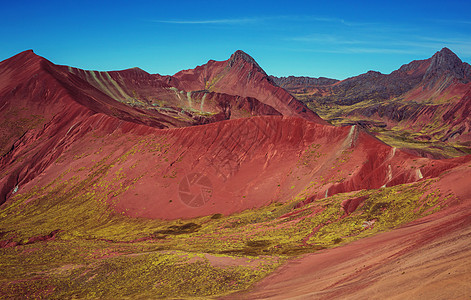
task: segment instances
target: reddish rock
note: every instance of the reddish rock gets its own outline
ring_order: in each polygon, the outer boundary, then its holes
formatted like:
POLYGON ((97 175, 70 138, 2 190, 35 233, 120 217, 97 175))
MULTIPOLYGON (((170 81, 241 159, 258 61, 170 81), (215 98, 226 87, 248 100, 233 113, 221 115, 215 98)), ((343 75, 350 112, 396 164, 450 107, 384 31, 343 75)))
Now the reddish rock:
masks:
POLYGON ((348 199, 343 201, 341 205, 346 214, 349 214, 355 211, 361 203, 369 197, 365 196, 362 196, 364 197, 359 197, 348 199))

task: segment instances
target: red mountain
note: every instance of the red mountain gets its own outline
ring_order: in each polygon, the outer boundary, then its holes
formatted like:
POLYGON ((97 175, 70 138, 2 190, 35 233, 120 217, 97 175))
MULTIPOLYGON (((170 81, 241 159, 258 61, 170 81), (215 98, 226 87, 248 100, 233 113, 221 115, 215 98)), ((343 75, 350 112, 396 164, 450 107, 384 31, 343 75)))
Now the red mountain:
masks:
POLYGON ((170 77, 166 77, 167 83, 185 91, 191 91, 202 90, 219 92, 233 95, 237 95, 256 98, 263 103, 273 107, 284 115, 289 116, 298 116, 308 120, 327 124, 301 102, 297 100, 283 89, 276 86, 254 59, 244 52, 238 49, 227 61, 216 61, 210 60, 207 64, 197 67, 194 69, 181 71, 170 77))
POLYGON ((272 78, 276 83, 285 88, 322 116, 335 124, 357 124, 368 127, 379 133, 378 137, 401 148, 411 148, 414 152, 437 157, 457 156, 469 153, 471 137, 470 99, 471 95, 471 66, 463 62, 448 48, 444 48, 428 59, 414 61, 389 74, 383 74, 373 71, 341 81, 335 81, 299 78, 272 78))
MULTIPOLYGON (((249 56, 239 50, 226 62, 215 62, 170 76, 151 75, 139 69, 108 72, 86 71, 54 64, 28 50, 0 63, 0 137, 2 149, 0 160, 0 248, 9 266, 0 278, 0 293, 12 298, 22 295, 34 297, 79 298, 169 297, 220 296, 246 289, 272 271, 288 257, 346 244, 348 250, 325 249, 320 259, 332 270, 338 257, 363 261, 356 254, 352 241, 395 228, 444 209, 441 215, 432 215, 436 229, 470 218, 467 210, 443 220, 447 212, 469 207, 471 196, 468 184, 471 155, 441 160, 419 157, 380 141, 361 126, 333 126, 326 123, 283 89, 275 85, 249 56)), ((325 293, 347 295, 351 290, 336 287, 344 281, 355 291, 365 288, 350 281, 357 273, 357 268, 348 268, 337 282, 338 274, 323 270, 328 279, 325 293)), ((289 265, 288 279, 309 294, 319 283, 309 267, 302 269, 308 280, 301 280, 289 265)), ((263 298, 267 290, 286 279, 275 274, 253 290, 254 296, 263 298)), ((401 236, 401 244, 415 246, 406 237, 410 230, 385 234, 401 236)), ((393 242, 385 242, 379 237, 373 248, 400 247, 393 242)), ((307 266, 319 263, 317 256, 307 256, 301 263, 307 266)), ((428 231, 420 245, 427 246, 434 239, 428 231)), ((438 242, 446 243, 448 235, 441 229, 438 242)), ((400 258, 414 252, 407 249, 395 255, 400 258)), ((388 269, 398 262, 388 257, 388 269)), ((412 231, 414 241, 421 230, 412 231)), ((291 296, 304 295, 293 290, 291 296)))

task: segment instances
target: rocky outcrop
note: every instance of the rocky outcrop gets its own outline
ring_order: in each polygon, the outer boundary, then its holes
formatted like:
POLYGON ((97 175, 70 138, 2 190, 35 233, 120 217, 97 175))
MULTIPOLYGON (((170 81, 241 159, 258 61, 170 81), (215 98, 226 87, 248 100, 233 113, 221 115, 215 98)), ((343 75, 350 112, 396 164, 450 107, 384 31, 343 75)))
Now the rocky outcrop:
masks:
POLYGON ((437 83, 440 79, 444 81, 444 77, 453 79, 465 84, 471 81, 471 67, 469 64, 462 62, 460 58, 457 55, 447 48, 443 48, 442 50, 438 52, 430 59, 430 63, 423 77, 423 81, 429 88, 433 88, 437 83))

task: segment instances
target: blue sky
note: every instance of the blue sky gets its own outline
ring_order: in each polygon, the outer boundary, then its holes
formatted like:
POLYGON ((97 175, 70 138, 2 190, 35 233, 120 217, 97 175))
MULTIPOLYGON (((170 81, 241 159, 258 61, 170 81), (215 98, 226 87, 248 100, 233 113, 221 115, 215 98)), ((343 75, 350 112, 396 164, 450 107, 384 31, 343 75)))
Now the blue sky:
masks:
POLYGON ((317 77, 321 76, 342 79, 372 70, 388 73, 413 60, 428 58, 443 47, 448 47, 464 61, 471 63, 471 1, 463 0, 429 1, 245 1, 67 1, 3 1, 1 6, 3 15, 0 21, 0 61, 26 49, 32 49, 38 54, 58 64, 64 64, 85 69, 104 70, 118 70, 137 66, 151 73, 170 74, 206 63, 209 59, 224 60, 239 48, 252 56, 267 73, 279 76, 297 75, 317 77))

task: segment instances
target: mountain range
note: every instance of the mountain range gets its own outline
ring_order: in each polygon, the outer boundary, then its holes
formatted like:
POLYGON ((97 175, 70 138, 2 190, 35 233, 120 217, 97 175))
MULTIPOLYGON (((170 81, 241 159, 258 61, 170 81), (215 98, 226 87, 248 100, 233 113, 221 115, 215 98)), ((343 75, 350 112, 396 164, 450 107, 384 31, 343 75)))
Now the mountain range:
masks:
POLYGON ((470 153, 470 97, 471 67, 468 63, 462 62, 449 48, 444 48, 428 59, 413 61, 388 74, 383 74, 373 71, 341 81, 323 78, 289 77, 282 78, 270 77, 274 82, 287 90, 333 124, 358 124, 367 128, 388 144, 407 149, 418 155, 439 158, 458 156, 470 153))
MULTIPOLYGON (((55 64, 27 50, 0 63, 0 247, 10 269, 0 279, 0 291, 6 296, 119 298, 126 297, 225 297, 237 299, 316 295, 341 298, 352 293, 361 298, 366 289, 354 278, 374 272, 383 296, 394 289, 381 281, 398 275, 392 272, 380 277, 381 269, 409 258, 411 274, 403 290, 412 294, 417 283, 416 260, 431 265, 423 274, 434 274, 439 269, 449 267, 471 252, 469 246, 451 254, 452 261, 430 254, 451 239, 469 239, 465 224, 470 219, 471 189, 467 188, 471 169, 470 99, 471 93, 471 68, 446 47, 427 60, 414 61, 387 75, 373 71, 341 81, 325 78, 268 76, 252 57, 239 49, 226 61, 215 61, 168 76, 148 73, 138 68, 106 72, 85 70, 55 64), (389 246, 390 252, 383 251, 385 266, 376 262, 358 269, 356 263, 369 264, 366 258, 348 254, 369 243, 376 250, 389 246), (326 263, 326 282, 314 276, 316 267, 284 273, 272 272, 281 265, 289 270, 297 263, 307 266, 317 265, 319 254, 326 263), (347 257, 344 275, 335 273, 338 255, 347 257), (283 282, 291 282, 297 288, 289 291, 283 282), (437 230, 450 225, 449 230, 437 230)), ((461 271, 441 277, 451 280, 469 274, 461 271)), ((432 294, 442 286, 424 286, 423 291, 432 294)))

